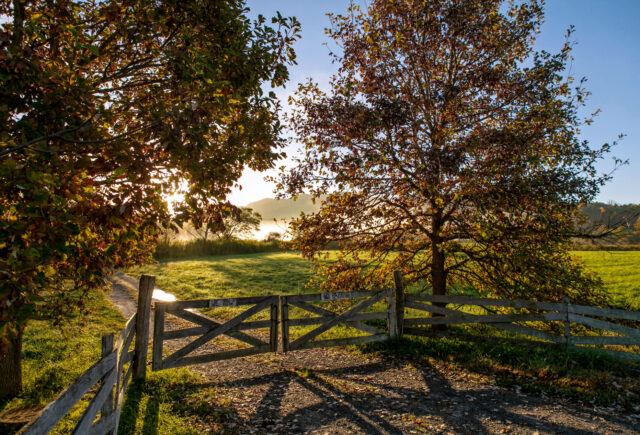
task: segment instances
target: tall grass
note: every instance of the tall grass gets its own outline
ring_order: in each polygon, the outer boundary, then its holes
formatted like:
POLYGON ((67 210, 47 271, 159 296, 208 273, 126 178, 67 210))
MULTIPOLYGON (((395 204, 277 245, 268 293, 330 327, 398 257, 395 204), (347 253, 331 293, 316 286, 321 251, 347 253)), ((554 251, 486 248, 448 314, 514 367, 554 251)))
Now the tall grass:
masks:
POLYGON ((217 240, 197 240, 183 241, 161 242, 157 247, 154 256, 157 259, 171 259, 226 255, 262 253, 265 252, 278 252, 291 250, 290 246, 287 242, 277 241, 263 241, 231 239, 221 239, 217 240))

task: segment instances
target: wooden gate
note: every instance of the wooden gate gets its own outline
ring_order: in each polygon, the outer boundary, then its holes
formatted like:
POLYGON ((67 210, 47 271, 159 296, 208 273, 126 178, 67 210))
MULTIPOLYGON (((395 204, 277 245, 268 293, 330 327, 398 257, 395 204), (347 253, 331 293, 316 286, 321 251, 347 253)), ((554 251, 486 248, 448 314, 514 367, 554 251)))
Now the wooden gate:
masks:
POLYGON ((363 311, 372 306, 386 297, 392 296, 392 290, 328 293, 287 296, 280 296, 280 304, 283 351, 322 347, 359 344, 389 339, 389 332, 361 322, 365 320, 388 319, 393 322, 389 310, 363 313, 363 311), (363 336, 312 341, 318 336, 340 324, 357 329, 368 334, 363 336), (342 313, 337 313, 310 303, 314 301, 332 301, 349 299, 367 298, 342 313), (321 325, 290 342, 290 327, 317 325, 321 325), (295 306, 309 313, 317 315, 317 317, 305 317, 289 319, 289 306, 295 306))
POLYGON ((152 370, 158 370, 233 358, 268 352, 273 352, 277 351, 278 331, 277 325, 278 319, 278 296, 268 296, 264 297, 254 297, 165 302, 155 302, 153 356, 152 370), (247 348, 186 356, 221 334, 252 346, 247 348), (230 320, 223 323, 210 318, 194 310, 208 308, 235 307, 238 306, 252 306, 230 320), (166 314, 170 314, 198 325, 194 327, 168 331, 164 330, 164 322, 166 314), (198 335, 198 338, 163 359, 164 341, 186 338, 198 335), (254 329, 269 328, 268 342, 259 338, 241 331, 254 329), (270 310, 270 320, 244 321, 266 309, 270 310))

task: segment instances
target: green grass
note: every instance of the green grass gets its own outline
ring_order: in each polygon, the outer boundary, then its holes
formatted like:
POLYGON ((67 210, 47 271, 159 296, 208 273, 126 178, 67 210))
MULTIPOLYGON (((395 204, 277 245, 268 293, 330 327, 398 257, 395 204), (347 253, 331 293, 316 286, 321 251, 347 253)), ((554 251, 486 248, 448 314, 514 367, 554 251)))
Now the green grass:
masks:
MULTIPOLYGON (((0 404, 0 409, 10 409, 29 405, 44 404, 52 401, 55 397, 101 357, 101 335, 119 331, 124 325, 125 319, 111 304, 102 292, 91 292, 88 301, 89 313, 85 315, 77 315, 60 326, 54 326, 50 321, 32 321, 26 327, 23 338, 23 393, 10 401, 0 404)), ((84 401, 72 411, 70 417, 62 421, 57 429, 61 433, 68 432, 72 427, 74 417, 78 417, 88 402, 84 401)))
POLYGON ((574 256, 582 261, 587 269, 594 272, 601 277, 615 304, 635 310, 640 310, 640 251, 573 251, 574 256))
POLYGON ((136 277, 143 273, 156 276, 156 286, 173 294, 179 299, 218 298, 279 294, 301 293, 311 291, 304 286, 312 275, 311 264, 295 253, 266 253, 243 255, 213 256, 187 260, 162 260, 154 264, 129 270, 128 273, 136 277))
POLYGON ((208 381, 202 379, 186 369, 172 369, 164 371, 148 373, 146 382, 133 382, 128 389, 120 421, 119 434, 198 434, 206 432, 217 433, 236 433, 241 429, 238 425, 241 421, 228 399, 218 394, 208 381))

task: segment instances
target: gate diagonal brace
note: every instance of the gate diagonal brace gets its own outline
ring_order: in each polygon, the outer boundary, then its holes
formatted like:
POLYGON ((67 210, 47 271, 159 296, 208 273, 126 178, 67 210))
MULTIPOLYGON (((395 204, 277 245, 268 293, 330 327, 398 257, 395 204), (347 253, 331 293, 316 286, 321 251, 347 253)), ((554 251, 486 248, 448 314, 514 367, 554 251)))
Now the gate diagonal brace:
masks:
MULTIPOLYGON (((292 301, 288 304, 296 306, 305 310, 312 313, 325 317, 333 318, 339 315, 334 312, 330 311, 304 301, 292 301)), ((384 332, 372 326, 363 323, 359 321, 344 321, 346 325, 370 334, 379 334, 384 332)))
MULTIPOLYGON (((207 329, 201 332, 204 334, 209 332, 223 324, 186 310, 179 310, 181 311, 166 312, 188 321, 201 325, 207 329)), ((259 346, 268 343, 248 334, 238 331, 229 331, 224 334, 238 340, 253 346, 259 346)))
POLYGON ((322 325, 306 334, 300 337, 289 345, 289 350, 294 350, 297 346, 314 339, 316 337, 338 324, 347 322, 350 316, 363 310, 371 306, 380 300, 387 293, 383 292, 379 292, 368 299, 360 303, 348 310, 332 318, 322 325))
POLYGON ((271 298, 266 298, 265 300, 257 304, 246 311, 227 322, 211 330, 197 339, 185 346, 168 357, 163 361, 163 365, 172 365, 178 360, 219 335, 224 334, 238 325, 244 320, 261 311, 271 304, 271 298))

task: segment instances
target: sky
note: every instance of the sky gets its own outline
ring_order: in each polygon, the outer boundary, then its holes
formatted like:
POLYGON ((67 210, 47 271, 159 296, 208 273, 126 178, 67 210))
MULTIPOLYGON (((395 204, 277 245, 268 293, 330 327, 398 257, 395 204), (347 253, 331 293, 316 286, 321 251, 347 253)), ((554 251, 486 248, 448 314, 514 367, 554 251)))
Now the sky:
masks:
MULTIPOLYGON (((613 175, 613 180, 603 187, 597 199, 602 202, 640 203, 640 0, 546 0, 545 19, 535 47, 556 53, 564 42, 564 36, 570 24, 576 27, 572 39, 578 43, 574 47, 571 73, 576 79, 587 77, 586 88, 592 93, 582 114, 586 116, 597 109, 601 110, 594 123, 582 129, 581 137, 595 147, 614 141, 620 133, 626 135, 598 167, 601 172, 609 172, 613 167, 612 156, 629 160, 629 164, 616 170, 613 175)), ((297 84, 310 77, 325 88, 337 67, 331 60, 326 44, 330 42, 323 30, 330 25, 326 14, 345 12, 349 0, 247 0, 247 6, 251 9, 250 16, 255 17, 259 12, 269 18, 279 11, 285 16, 295 16, 302 25, 301 39, 295 44, 298 64, 290 69, 290 81, 285 88, 276 92, 285 108, 287 96, 295 90, 297 84)), ((229 199, 235 204, 241 206, 260 199, 274 196, 274 185, 264 181, 265 174, 246 170, 239 182, 243 189, 235 189, 229 199)), ((295 154, 294 143, 286 150, 288 154, 295 154)))

